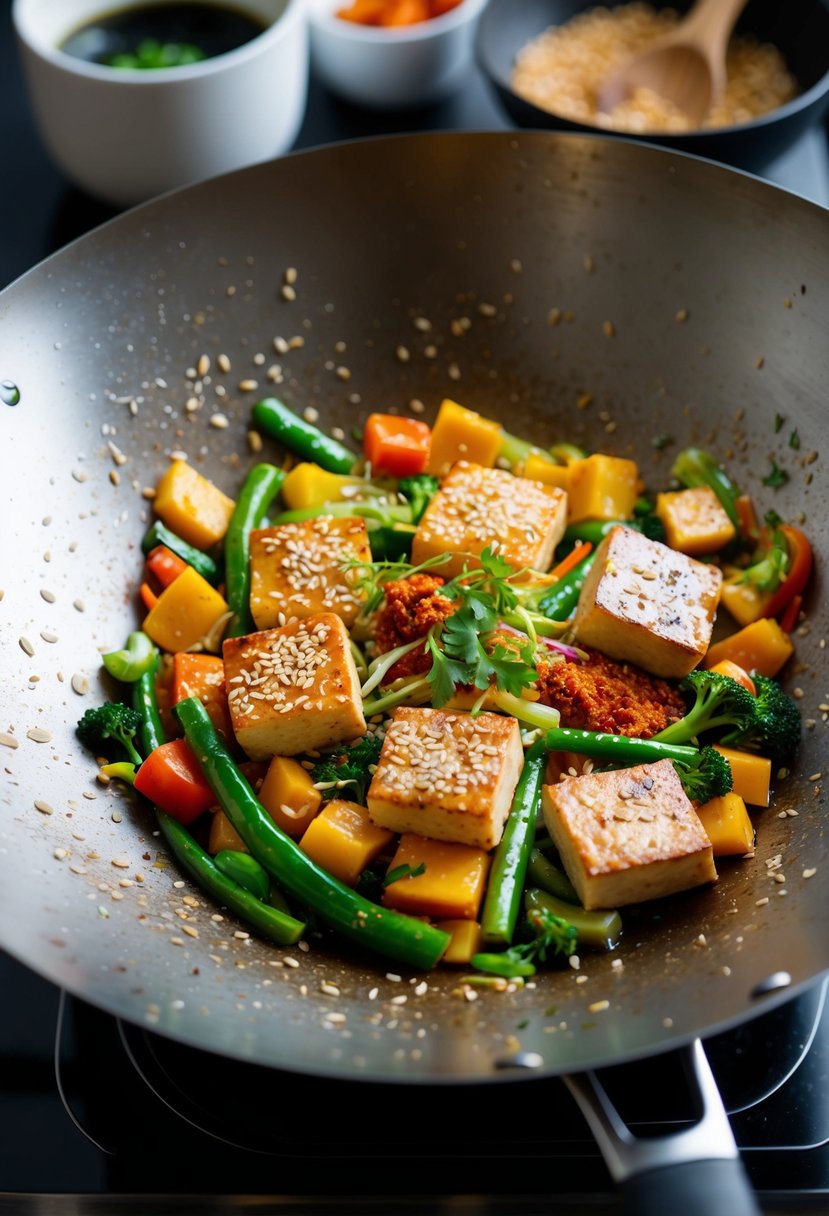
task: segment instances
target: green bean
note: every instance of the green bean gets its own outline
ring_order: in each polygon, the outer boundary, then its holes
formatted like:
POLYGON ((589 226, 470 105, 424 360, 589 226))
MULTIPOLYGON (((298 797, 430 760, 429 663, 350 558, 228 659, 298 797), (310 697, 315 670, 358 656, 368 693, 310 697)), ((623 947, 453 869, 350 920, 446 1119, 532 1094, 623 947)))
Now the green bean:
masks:
POLYGON ((192 546, 174 533, 159 521, 155 521, 142 538, 142 551, 147 554, 158 545, 164 545, 190 565, 210 583, 215 586, 220 580, 220 571, 218 565, 210 555, 192 546))
POLYGON ((567 903, 578 904, 579 900, 575 890, 564 872, 544 855, 538 848, 534 848, 530 854, 527 870, 527 878, 534 886, 542 889, 567 903))
POLYGON ((248 853, 234 849, 223 849, 214 856, 214 863, 220 871, 246 889, 260 901, 267 902, 270 890, 270 881, 267 871, 248 853))
POLYGON ((486 946, 503 946, 511 943, 518 917, 529 856, 532 846, 537 816, 537 809, 546 763, 546 749, 542 741, 533 745, 527 752, 503 834, 493 857, 481 919, 482 941, 486 946))
POLYGON ((359 457, 336 440, 328 436, 296 414, 276 398, 266 398, 254 405, 252 413, 253 421, 257 428, 303 459, 311 461, 330 472, 345 474, 350 473, 359 462, 359 457))
MULTIPOLYGON (((305 929, 304 923, 294 918, 281 909, 259 900, 237 882, 223 873, 184 827, 159 807, 154 807, 160 829, 174 857, 199 885, 219 902, 277 944, 292 944, 300 939, 305 929)), ((132 705, 141 716, 139 739, 144 756, 165 741, 165 732, 158 708, 154 682, 158 658, 156 651, 152 666, 132 686, 132 705)))
POLYGON ((603 949, 611 949, 619 942, 622 930, 622 923, 618 912, 614 910, 602 910, 588 911, 576 905, 564 902, 546 891, 530 888, 525 894, 525 906, 528 911, 532 909, 543 909, 555 916, 562 918, 575 927, 578 933, 578 945, 603 949))
POLYGON ((595 553, 591 552, 572 570, 557 582, 552 587, 539 604, 539 610, 551 620, 563 621, 569 618, 575 610, 585 578, 594 560, 595 553))
POLYGON ((212 724, 203 704, 196 698, 186 698, 174 706, 174 712, 222 808, 254 857, 272 874, 293 897, 314 910, 318 917, 341 935, 362 946, 409 965, 430 969, 436 964, 448 945, 450 935, 434 927, 366 900, 325 871, 277 826, 261 805, 212 724))
POLYGON ((143 631, 136 631, 129 634, 126 647, 120 650, 107 653, 102 656, 103 665, 111 676, 124 683, 133 683, 154 665, 155 648, 149 637, 143 631))
POLYGON ((636 520, 607 520, 589 519, 570 524, 566 528, 561 542, 562 552, 571 548, 577 543, 590 542, 596 547, 612 529, 618 526, 623 526, 638 531, 642 530, 636 520))
POLYGON ((280 489, 285 478, 285 471, 267 463, 261 463, 252 468, 245 479, 229 523, 225 539, 225 597, 233 615, 226 633, 227 637, 239 637, 253 631, 255 627, 250 612, 250 530, 259 526, 271 502, 280 489))

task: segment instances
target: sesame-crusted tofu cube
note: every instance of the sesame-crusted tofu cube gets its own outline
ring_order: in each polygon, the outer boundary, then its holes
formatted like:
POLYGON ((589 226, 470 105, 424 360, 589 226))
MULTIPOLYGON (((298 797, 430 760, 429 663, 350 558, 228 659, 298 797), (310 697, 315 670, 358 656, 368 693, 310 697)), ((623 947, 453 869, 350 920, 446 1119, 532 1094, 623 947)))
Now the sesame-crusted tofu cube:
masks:
POLYGON ((365 522, 358 517, 336 518, 321 516, 312 519, 253 530, 250 535, 251 613, 258 629, 267 629, 295 617, 307 617, 320 612, 334 612, 350 627, 354 622, 364 601, 364 593, 357 589, 354 571, 345 568, 347 561, 371 562, 371 554, 365 522))
POLYGON ((525 478, 517 478, 505 470, 487 468, 460 460, 454 465, 430 503, 415 532, 412 549, 412 563, 416 565, 435 556, 451 554, 450 560, 440 567, 440 574, 452 577, 462 572, 465 566, 477 568, 482 551, 497 542, 497 553, 516 569, 527 567, 543 571, 548 569, 567 523, 567 495, 562 489, 525 478))
POLYGON ((632 768, 569 778, 542 788, 542 805, 545 824, 561 856, 562 863, 585 909, 612 908, 657 898, 717 880, 710 841, 669 759, 632 768))
POLYGON ((499 842, 523 764, 523 752, 517 719, 486 712, 474 716, 468 713, 424 708, 398 707, 387 729, 379 761, 368 790, 367 803, 373 822, 399 833, 411 832, 439 840, 469 844, 488 850, 499 842))
POLYGON ((342 620, 333 613, 323 613, 302 619, 296 619, 280 627, 224 640, 223 651, 228 702, 236 739, 251 759, 263 760, 276 755, 288 756, 352 739, 366 733, 359 678, 350 649, 349 636, 342 620))
POLYGON ((722 573, 717 567, 699 562, 627 527, 617 526, 602 540, 583 585, 573 623, 573 631, 580 642, 618 660, 632 662, 654 674, 668 678, 682 678, 700 663, 709 645, 722 583, 722 573))

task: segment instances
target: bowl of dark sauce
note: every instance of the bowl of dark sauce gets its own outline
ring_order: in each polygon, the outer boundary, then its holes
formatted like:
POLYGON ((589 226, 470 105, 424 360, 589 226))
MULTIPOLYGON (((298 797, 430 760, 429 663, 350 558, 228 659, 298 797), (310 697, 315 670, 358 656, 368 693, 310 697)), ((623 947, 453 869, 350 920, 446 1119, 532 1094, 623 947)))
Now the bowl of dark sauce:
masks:
POLYGON ((303 0, 154 0, 107 7, 106 0, 14 0, 12 13, 31 106, 45 147, 70 181, 88 193, 116 207, 129 206, 173 189, 282 154, 292 146, 302 123, 307 97, 308 59, 307 34, 303 0))

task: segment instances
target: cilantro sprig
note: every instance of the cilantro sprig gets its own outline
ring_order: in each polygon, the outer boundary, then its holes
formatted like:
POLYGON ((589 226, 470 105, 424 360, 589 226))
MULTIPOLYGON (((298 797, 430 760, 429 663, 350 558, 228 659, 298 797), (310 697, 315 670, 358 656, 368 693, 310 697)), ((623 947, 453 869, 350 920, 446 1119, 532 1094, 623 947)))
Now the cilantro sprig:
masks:
POLYGON ((548 956, 561 955, 567 957, 575 953, 578 942, 578 931, 570 922, 544 908, 535 908, 528 911, 525 924, 526 929, 531 935, 529 940, 514 945, 500 953, 478 953, 471 958, 472 965, 479 970, 506 978, 529 977, 536 973, 535 961, 547 961, 548 956))

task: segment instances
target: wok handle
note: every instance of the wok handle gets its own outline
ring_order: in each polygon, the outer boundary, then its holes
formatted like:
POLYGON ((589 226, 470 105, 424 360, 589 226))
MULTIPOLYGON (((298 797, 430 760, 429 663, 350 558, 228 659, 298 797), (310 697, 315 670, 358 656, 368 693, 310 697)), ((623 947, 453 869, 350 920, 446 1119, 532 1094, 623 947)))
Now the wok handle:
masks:
POLYGON ((612 1176, 624 1195, 629 1210, 639 1216, 709 1216, 713 1212, 728 1212, 729 1216, 761 1216, 745 1172, 722 1101, 701 1042, 697 1040, 681 1050, 689 1079, 695 1085, 700 1117, 692 1126, 662 1136, 637 1139, 618 1114, 596 1072, 566 1076, 564 1080, 590 1126, 612 1176))

